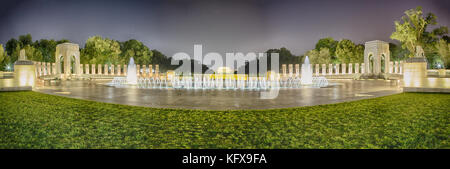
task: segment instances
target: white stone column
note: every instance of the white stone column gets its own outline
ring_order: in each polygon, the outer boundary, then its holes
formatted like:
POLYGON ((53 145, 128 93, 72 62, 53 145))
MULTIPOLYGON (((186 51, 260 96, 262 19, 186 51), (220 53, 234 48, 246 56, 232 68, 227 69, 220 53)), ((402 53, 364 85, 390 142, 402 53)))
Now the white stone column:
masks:
POLYGON ((117 75, 121 76, 122 74, 121 67, 120 63, 118 66, 117 64, 117 75))
POLYGON ((341 70, 341 74, 346 74, 346 64, 344 63, 341 64, 342 69, 341 70))
POLYGON ((116 75, 115 72, 115 67, 112 63, 111 68, 111 73, 112 75, 116 75))
POLYGON ((98 64, 97 70, 97 74, 101 75, 102 73, 102 65, 100 64, 98 64))
POLYGON ((138 65, 136 67, 137 76, 140 76, 140 69, 141 71, 140 67, 142 66, 138 65))
POLYGON ((109 74, 109 68, 107 64, 105 64, 104 67, 104 74, 107 75, 109 74))
POLYGON ((295 77, 299 77, 300 75, 300 65, 299 64, 295 64, 295 77))
POLYGON ((43 71, 43 64, 44 63, 40 62, 35 63, 38 65, 37 68, 37 73, 39 76, 43 76, 44 75, 42 69, 43 71))
POLYGON ((398 69, 399 71, 399 66, 398 61, 395 61, 394 64, 395 64, 394 67, 394 71, 392 71, 396 74, 399 73, 398 69))
POLYGON ((95 64, 91 64, 91 74, 95 75, 96 73, 95 68, 95 64))
POLYGON ((155 73, 158 78, 159 76, 159 66, 157 63, 155 66, 155 73))
POLYGON ((147 76, 147 66, 145 65, 144 64, 142 70, 143 68, 142 72, 144 78, 145 77, 147 76))
POLYGON ((389 73, 392 74, 393 72, 394 66, 393 68, 393 63, 391 60, 389 63, 389 73))
MULTIPOLYGON (((287 68, 286 64, 282 64, 282 73, 283 77, 286 77, 287 73, 287 68)), ((156 73, 156 70, 155 71, 156 73)))
POLYGON ((56 73, 56 64, 55 63, 51 63, 52 67, 52 74, 55 75, 56 73))
POLYGON ((322 75, 326 75, 326 64, 322 64, 322 75))
POLYGON ((37 62, 35 63, 36 67, 36 71, 38 76, 41 76, 41 62, 37 62))
POLYGON ((84 74, 84 66, 83 68, 84 64, 80 64, 80 74, 84 74))
POLYGON ((329 71, 328 69, 328 74, 331 75, 333 74, 333 65, 331 64, 329 64, 329 69, 328 67, 329 71))
POLYGON ((48 62, 46 62, 46 65, 47 75, 51 75, 51 64, 48 62))
POLYGON ((149 77, 153 77, 153 67, 150 63, 149 68, 149 77))
POLYGON ((89 71, 89 64, 85 64, 85 74, 90 74, 89 71))
POLYGON ((288 66, 289 70, 289 77, 293 77, 293 64, 289 64, 288 66))
POLYGON ((355 74, 358 74, 360 69, 360 67, 359 63, 356 63, 355 66, 355 74))
POLYGON ((335 71, 336 74, 340 74, 340 64, 335 64, 336 68, 335 69, 336 73, 335 71))
POLYGON ((349 63, 348 69, 348 73, 351 74, 353 74, 353 64, 351 63, 349 63))
POLYGON ((366 73, 365 68, 365 63, 361 63, 361 72, 362 74, 366 73))

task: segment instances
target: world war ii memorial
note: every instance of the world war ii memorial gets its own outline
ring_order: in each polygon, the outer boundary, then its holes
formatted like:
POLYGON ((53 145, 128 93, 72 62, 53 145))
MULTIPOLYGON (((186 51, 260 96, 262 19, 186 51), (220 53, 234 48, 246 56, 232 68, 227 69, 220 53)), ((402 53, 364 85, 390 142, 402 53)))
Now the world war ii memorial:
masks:
MULTIPOLYGON (((450 41, 448 31, 450 17, 448 9, 436 8, 441 1, 393 2, 390 7, 369 5, 377 2, 343 2, 335 7, 332 2, 268 1, 187 1, 77 2, 26 1, 18 4, 5 2, 0 35, 0 149, 213 149, 445 149, 449 148, 450 86, 450 41), (347 5, 354 5, 362 10, 349 10, 347 5), (317 9, 313 13, 309 8, 317 9)), ((206 163, 213 167, 214 158, 196 156, 189 153, 177 161, 181 164, 206 163)), ((263 165, 271 161, 263 153, 251 154, 253 164, 263 165)))

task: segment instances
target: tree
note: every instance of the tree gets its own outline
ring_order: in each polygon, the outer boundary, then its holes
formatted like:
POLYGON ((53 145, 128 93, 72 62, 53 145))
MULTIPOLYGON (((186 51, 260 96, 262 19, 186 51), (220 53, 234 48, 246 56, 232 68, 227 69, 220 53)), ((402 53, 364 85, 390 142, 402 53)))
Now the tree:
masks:
POLYGON ((331 63, 332 57, 329 49, 325 47, 321 47, 319 51, 316 49, 311 50, 304 54, 306 55, 304 56, 308 56, 311 64, 327 64, 331 63))
POLYGON ((22 47, 26 46, 27 45, 32 45, 33 41, 32 43, 32 36, 29 34, 25 34, 27 35, 20 35, 19 38, 19 42, 20 42, 22 47))
POLYGON ((3 62, 3 61, 6 57, 6 53, 3 47, 3 44, 0 44, 0 63, 3 62))
POLYGON ((130 58, 133 57, 135 61, 136 64, 142 64, 147 65, 151 63, 152 63, 152 51, 146 46, 141 42, 134 39, 133 39, 120 43, 121 49, 121 58, 123 63, 127 64, 130 58))
POLYGON ((404 59, 409 56, 409 50, 405 49, 398 45, 393 43, 389 43, 390 59, 392 61, 399 61, 404 59))
POLYGON ((41 52, 42 56, 43 56, 42 61, 47 62, 55 62, 55 53, 57 42, 54 40, 53 39, 49 40, 45 39, 41 39, 41 40, 35 42, 35 48, 36 48, 41 52))
POLYGON ((450 67, 450 43, 449 43, 443 39, 440 39, 438 43, 436 43, 436 46, 437 52, 439 55, 444 64, 443 68, 448 67, 450 67))
POLYGON ((320 52, 321 48, 328 48, 330 52, 330 54, 332 57, 336 56, 335 54, 337 43, 338 45, 338 41, 334 40, 332 37, 328 37, 326 38, 318 39, 320 40, 316 43, 315 48, 318 52, 319 50, 320 52))
POLYGON ((92 37, 91 37, 86 41, 85 48, 82 49, 80 59, 82 63, 99 64, 123 64, 123 60, 119 58, 120 52, 121 54, 120 45, 118 41, 117 41, 106 38, 103 38, 99 36, 94 36, 92 37))
POLYGON ((6 48, 6 52, 11 55, 12 54, 14 50, 16 50, 17 47, 21 48, 20 42, 17 40, 13 38, 9 40, 8 40, 5 47, 6 48))
POLYGON ((361 44, 357 44, 359 45, 356 45, 354 52, 354 54, 352 58, 350 60, 351 63, 363 63, 364 61, 364 54, 365 46, 361 44))
POLYGON ((336 48, 336 56, 340 62, 341 63, 349 63, 352 61, 354 61, 355 55, 355 51, 356 47, 354 43, 350 40, 346 39, 342 39, 344 40, 339 41, 336 48))
POLYGON ((40 50, 38 50, 32 46, 31 45, 27 45, 22 49, 24 49, 28 60, 37 61, 42 61, 43 59, 43 58, 42 54, 40 50))
MULTIPOLYGON (((402 16, 402 23, 398 21, 395 21, 395 27, 396 31, 392 33, 391 38, 392 39, 400 41, 403 49, 409 49, 409 57, 413 57, 415 53, 416 46, 420 45, 425 48, 426 48, 427 41, 431 39, 426 37, 428 36, 426 29, 429 24, 434 25, 436 24, 436 16, 430 12, 425 18, 423 15, 422 9, 420 6, 415 9, 412 9, 405 11, 405 16, 402 16)), ((435 33, 442 33, 444 28, 438 28, 435 33)))

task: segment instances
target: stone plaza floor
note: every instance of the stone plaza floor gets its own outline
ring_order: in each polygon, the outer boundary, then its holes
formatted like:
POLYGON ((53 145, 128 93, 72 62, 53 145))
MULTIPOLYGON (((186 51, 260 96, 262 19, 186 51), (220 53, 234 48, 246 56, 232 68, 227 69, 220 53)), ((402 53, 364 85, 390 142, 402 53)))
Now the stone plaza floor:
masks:
POLYGON ((261 90, 228 90, 224 89, 220 90, 186 89, 149 89, 127 88, 119 88, 103 85, 101 81, 64 81, 57 84, 53 84, 44 86, 38 86, 33 90, 39 92, 55 95, 89 100, 110 103, 161 108, 177 108, 192 109, 215 110, 263 109, 282 108, 329 104, 384 96, 403 92, 400 86, 401 81, 396 80, 328 80, 333 85, 323 88, 280 89, 278 96, 274 99, 260 99, 261 90))

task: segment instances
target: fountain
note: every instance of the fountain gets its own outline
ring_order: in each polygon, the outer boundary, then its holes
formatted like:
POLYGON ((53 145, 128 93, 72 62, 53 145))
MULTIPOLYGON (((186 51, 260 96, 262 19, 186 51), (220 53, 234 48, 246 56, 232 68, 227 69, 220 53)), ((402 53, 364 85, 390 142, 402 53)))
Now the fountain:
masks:
POLYGON ((128 72, 127 75, 126 80, 127 84, 139 84, 137 83, 137 79, 136 64, 135 66, 133 57, 131 57, 129 62, 127 72, 128 72))
POLYGON ((245 77, 241 75, 228 76, 229 74, 218 76, 211 76, 211 74, 197 74, 185 76, 174 76, 170 78, 164 78, 154 77, 150 78, 142 77, 137 77, 137 72, 133 57, 131 57, 128 67, 128 72, 126 77, 116 77, 107 85, 118 87, 136 86, 139 88, 162 88, 191 89, 223 89, 227 90, 230 89, 234 90, 238 89, 243 90, 265 90, 277 88, 319 88, 329 86, 328 80, 324 77, 312 77, 312 71, 308 56, 306 56, 304 64, 302 64, 301 78, 297 77, 280 78, 278 75, 271 74, 269 78, 262 76, 252 76, 245 79, 245 77))
POLYGON ((306 56, 304 63, 303 65, 302 63, 301 78, 301 84, 304 85, 311 85, 313 84, 312 79, 312 74, 311 65, 310 65, 308 56, 306 56))

